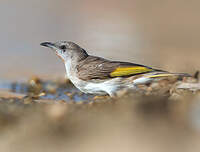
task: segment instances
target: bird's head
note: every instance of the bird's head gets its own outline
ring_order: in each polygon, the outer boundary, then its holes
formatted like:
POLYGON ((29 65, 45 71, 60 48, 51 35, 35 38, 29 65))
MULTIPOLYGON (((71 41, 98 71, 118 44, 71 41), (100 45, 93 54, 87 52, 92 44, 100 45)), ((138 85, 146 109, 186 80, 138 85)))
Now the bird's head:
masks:
POLYGON ((87 52, 78 45, 72 42, 64 41, 59 41, 54 43, 50 42, 44 42, 39 45, 44 46, 50 48, 55 51, 56 55, 61 58, 64 62, 74 60, 74 61, 78 61, 83 59, 87 57, 88 56, 87 52))

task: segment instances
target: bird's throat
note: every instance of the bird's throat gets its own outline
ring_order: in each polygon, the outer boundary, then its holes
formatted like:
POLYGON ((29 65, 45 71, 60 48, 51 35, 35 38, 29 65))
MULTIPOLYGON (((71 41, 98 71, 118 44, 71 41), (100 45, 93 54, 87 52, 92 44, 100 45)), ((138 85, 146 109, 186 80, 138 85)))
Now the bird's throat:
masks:
POLYGON ((71 60, 69 60, 65 62, 65 67, 67 76, 71 81, 75 76, 76 78, 76 64, 71 62, 71 60))

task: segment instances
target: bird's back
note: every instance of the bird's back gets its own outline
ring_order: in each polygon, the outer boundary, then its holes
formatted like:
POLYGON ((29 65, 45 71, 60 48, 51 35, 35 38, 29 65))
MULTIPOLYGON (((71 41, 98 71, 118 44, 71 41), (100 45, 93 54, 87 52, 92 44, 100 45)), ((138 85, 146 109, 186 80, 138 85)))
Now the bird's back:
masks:
POLYGON ((78 73, 77 74, 79 78, 83 80, 100 79, 104 79, 118 77, 127 77, 131 76, 136 75, 147 73, 154 72, 154 71, 165 72, 165 71, 154 69, 153 68, 138 64, 126 62, 114 61, 110 61, 103 58, 98 57, 94 56, 88 56, 88 57, 77 64, 77 69, 78 73))

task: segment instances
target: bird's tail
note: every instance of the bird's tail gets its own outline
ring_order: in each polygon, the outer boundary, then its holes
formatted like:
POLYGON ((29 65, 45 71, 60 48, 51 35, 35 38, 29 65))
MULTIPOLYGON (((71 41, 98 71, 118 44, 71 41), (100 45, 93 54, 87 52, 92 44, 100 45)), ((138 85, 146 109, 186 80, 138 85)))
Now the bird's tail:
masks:
POLYGON ((186 73, 169 73, 165 72, 167 73, 156 73, 151 75, 147 75, 144 77, 149 78, 160 78, 165 77, 176 76, 181 78, 186 77, 190 77, 192 76, 186 73))
POLYGON ((185 73, 175 73, 161 72, 157 72, 155 73, 151 73, 141 76, 143 77, 138 78, 133 81, 135 85, 136 84, 143 84, 150 83, 150 82, 158 80, 167 78, 171 77, 175 77, 177 81, 178 80, 181 80, 185 77, 191 77, 189 74, 185 73))

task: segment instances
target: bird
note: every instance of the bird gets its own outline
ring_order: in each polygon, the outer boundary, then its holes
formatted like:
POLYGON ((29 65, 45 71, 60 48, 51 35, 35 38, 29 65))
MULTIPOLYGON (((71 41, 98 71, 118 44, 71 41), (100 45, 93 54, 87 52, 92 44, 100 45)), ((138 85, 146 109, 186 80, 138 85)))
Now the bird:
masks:
POLYGON ((74 85, 77 88, 81 91, 87 94, 102 95, 108 95, 112 97, 116 97, 118 91, 126 89, 138 90, 137 86, 141 84, 147 84, 163 79, 167 77, 175 76, 180 77, 186 77, 190 75, 183 73, 172 73, 162 70, 152 68, 144 65, 127 62, 116 61, 112 61, 100 57, 89 55, 86 50, 81 47, 77 44, 73 42, 69 41, 58 41, 54 43, 52 42, 44 42, 39 45, 47 47, 53 50, 58 57, 61 58, 65 65, 66 74, 69 79, 74 85))

